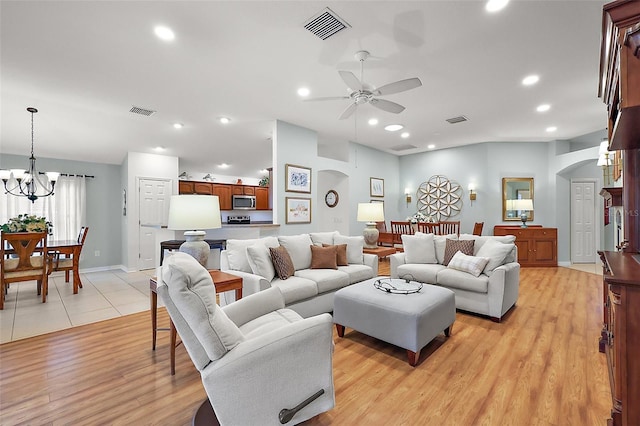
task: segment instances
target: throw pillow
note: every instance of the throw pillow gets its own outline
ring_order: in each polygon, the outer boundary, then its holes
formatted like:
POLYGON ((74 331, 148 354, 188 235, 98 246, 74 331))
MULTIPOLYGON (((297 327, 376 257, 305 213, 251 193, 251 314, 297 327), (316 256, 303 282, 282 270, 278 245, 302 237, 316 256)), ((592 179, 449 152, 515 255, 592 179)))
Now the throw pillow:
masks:
POLYGON ((339 231, 332 231, 330 232, 325 232, 309 233, 310 237, 314 245, 318 246, 322 246, 325 244, 330 245, 334 245, 334 237, 339 231))
POLYGON ((253 274, 263 277, 270 282, 275 277, 275 271, 269 250, 267 246, 263 243, 259 242, 247 247, 247 255, 249 264, 253 274))
POLYGON ((277 275, 281 280, 285 280, 290 277, 294 275, 295 271, 294 265, 292 260, 286 248, 282 246, 277 247, 270 247, 269 249, 272 261, 275 271, 277 275))
POLYGON ((245 240, 233 239, 228 239, 226 243, 226 251, 229 267, 230 269, 244 272, 253 273, 249 263, 246 250, 247 247, 261 241, 266 247, 275 247, 279 246, 277 237, 266 237, 259 239, 249 239, 245 240))
POLYGON ((281 246, 285 247, 291 257, 295 270, 306 269, 310 267, 311 261, 311 252, 308 247, 313 244, 309 234, 299 234, 301 235, 283 236, 279 236, 278 240, 281 246))
MULTIPOLYGON (((340 245, 335 245, 336 249, 336 257, 337 265, 340 266, 348 266, 347 253, 347 244, 338 244, 340 245)), ((323 244, 323 247, 328 247, 333 246, 328 244, 323 244)))
POLYGON ((514 243, 505 244, 497 240, 487 240, 484 244, 478 251, 477 256, 480 256, 489 258, 489 262, 484 269, 485 274, 490 275, 493 270, 504 263, 504 261, 507 256, 513 249, 515 245, 514 243))
POLYGON ((472 256, 474 253, 473 249, 474 247, 474 240, 457 240, 447 239, 446 242, 445 252, 443 261, 442 265, 447 266, 450 261, 457 251, 460 251, 464 254, 472 256))
POLYGON ((364 238, 363 236, 354 236, 350 237, 341 235, 336 235, 334 238, 334 243, 338 245, 343 244, 347 244, 347 256, 348 264, 363 264, 364 262, 363 258, 364 238))
POLYGON ((337 246, 319 247, 314 245, 310 245, 312 258, 311 263, 311 269, 337 269, 337 246))
POLYGON ((426 234, 420 233, 416 235, 401 235, 405 257, 405 262, 408 264, 433 264, 437 263, 433 234, 426 234))
POLYGON ((447 267, 453 269, 465 272, 471 274, 476 277, 480 275, 489 261, 489 258, 471 256, 463 254, 461 251, 457 251, 453 256, 449 262, 447 267))

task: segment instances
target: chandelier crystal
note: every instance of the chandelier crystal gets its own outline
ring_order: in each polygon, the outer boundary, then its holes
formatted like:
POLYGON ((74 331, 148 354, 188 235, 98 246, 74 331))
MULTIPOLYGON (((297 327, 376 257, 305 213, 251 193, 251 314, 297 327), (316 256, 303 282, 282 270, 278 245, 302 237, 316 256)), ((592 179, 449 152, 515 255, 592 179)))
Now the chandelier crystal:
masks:
POLYGON ((34 119, 33 115, 39 111, 36 108, 30 107, 26 110, 31 113, 31 155, 29 159, 29 170, 22 169, 0 170, 0 178, 4 185, 5 193, 16 196, 25 196, 33 203, 40 197, 46 197, 54 194, 54 189, 59 173, 53 172, 39 173, 36 167, 36 159, 34 155, 34 119))

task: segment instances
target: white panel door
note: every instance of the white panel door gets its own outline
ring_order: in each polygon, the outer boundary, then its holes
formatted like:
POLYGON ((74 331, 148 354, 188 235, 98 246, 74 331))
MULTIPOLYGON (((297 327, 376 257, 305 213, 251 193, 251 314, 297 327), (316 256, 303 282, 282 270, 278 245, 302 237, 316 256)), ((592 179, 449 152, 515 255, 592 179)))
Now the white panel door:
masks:
POLYGON ((149 269, 156 267, 156 232, 159 227, 167 225, 169 201, 171 194, 171 180, 139 179, 139 257, 138 270, 149 269))
POLYGON ((571 263, 594 263, 596 260, 595 237, 595 182, 591 181, 573 181, 571 184, 571 263))

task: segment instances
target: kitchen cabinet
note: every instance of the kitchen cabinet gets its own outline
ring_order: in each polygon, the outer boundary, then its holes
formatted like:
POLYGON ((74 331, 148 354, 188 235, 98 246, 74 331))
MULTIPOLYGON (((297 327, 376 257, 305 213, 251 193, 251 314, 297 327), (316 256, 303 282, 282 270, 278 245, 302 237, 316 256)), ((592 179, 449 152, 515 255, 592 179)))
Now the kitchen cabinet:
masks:
POLYGON ((525 228, 514 226, 495 225, 494 230, 494 236, 514 235, 516 238, 515 243, 518 249, 518 262, 522 266, 557 266, 557 228, 549 228, 538 226, 530 226, 525 228))
POLYGON ((212 195, 217 195, 219 198, 220 210, 232 210, 232 190, 231 185, 223 184, 212 184, 212 195))
POLYGON ((207 182, 194 182, 194 192, 195 194, 206 195, 214 195, 213 193, 212 184, 207 182))
POLYGON ((194 182, 188 181, 179 181, 179 194, 193 194, 194 192, 194 182))
POLYGON ((255 186, 241 185, 232 185, 232 194, 235 195, 255 195, 255 186))
POLYGON ((256 210, 269 210, 269 187, 255 187, 256 205, 256 210))

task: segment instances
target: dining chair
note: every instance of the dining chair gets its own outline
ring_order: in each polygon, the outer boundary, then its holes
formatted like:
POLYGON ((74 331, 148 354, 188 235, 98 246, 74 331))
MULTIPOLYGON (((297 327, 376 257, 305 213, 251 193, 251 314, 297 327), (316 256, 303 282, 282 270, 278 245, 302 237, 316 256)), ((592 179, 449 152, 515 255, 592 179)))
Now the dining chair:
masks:
POLYGON ((480 236, 482 233, 484 222, 476 222, 474 225, 473 231, 473 235, 475 235, 480 236))
POLYGON ((435 222, 418 222, 418 231, 427 234, 431 233, 434 234, 438 235, 440 234, 440 230, 439 223, 435 222))
POLYGON ((441 221, 440 223, 439 221, 440 235, 456 234, 459 235, 460 233, 460 221, 441 221))
MULTIPOLYGON (((70 273, 74 268, 74 256, 78 256, 78 261, 88 232, 88 227, 83 226, 80 230, 77 241, 80 245, 76 252, 72 253, 64 252, 59 251, 55 253, 55 257, 53 263, 53 271, 65 271, 65 282, 69 282, 70 278, 70 273)), ((78 285, 81 289, 83 284, 79 281, 78 285)))
POLYGON ((414 230, 409 221, 391 221, 391 228, 394 247, 402 248, 402 242, 401 235, 414 235, 414 230))
POLYGON ((47 252, 47 232, 21 232, 17 233, 1 233, 0 242, 0 310, 4 309, 5 296, 11 283, 37 280, 37 295, 42 294, 42 303, 46 302, 48 290, 48 275, 51 271, 51 258, 47 252))

